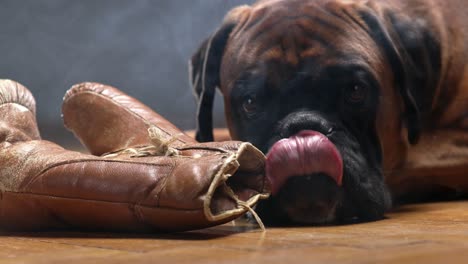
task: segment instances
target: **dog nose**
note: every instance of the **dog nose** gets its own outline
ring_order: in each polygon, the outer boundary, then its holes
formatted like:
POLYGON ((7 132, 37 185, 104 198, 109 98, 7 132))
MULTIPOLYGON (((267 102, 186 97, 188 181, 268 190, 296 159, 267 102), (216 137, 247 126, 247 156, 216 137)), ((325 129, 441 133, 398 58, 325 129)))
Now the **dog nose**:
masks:
POLYGON ((315 111, 298 111, 290 114, 283 119, 284 121, 280 126, 280 135, 285 138, 296 134, 303 130, 311 130, 319 132, 327 136, 331 134, 334 130, 335 125, 325 114, 315 111))

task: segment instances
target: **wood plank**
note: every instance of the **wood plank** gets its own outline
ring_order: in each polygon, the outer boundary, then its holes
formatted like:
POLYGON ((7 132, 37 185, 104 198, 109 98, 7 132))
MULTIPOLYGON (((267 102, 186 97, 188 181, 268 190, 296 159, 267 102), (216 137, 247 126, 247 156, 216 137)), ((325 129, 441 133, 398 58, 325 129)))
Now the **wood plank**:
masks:
POLYGON ((66 232, 48 233, 0 233, 0 263, 127 263, 131 262, 146 263, 162 262, 167 263, 285 263, 397 263, 420 263, 461 262, 468 261, 468 201, 412 205, 406 206, 389 214, 385 220, 369 223, 339 226, 311 227, 268 228, 266 233, 261 232, 256 225, 242 221, 208 229, 174 234, 123 234, 66 232))

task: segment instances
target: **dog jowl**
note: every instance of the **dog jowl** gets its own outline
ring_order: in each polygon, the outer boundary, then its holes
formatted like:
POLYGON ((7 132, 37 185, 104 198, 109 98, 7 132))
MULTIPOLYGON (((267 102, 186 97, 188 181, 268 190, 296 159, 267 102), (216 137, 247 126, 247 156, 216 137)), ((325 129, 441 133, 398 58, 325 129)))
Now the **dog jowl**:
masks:
MULTIPOLYGON (((251 6, 241 6, 229 12, 220 28, 203 43, 190 62, 192 85, 198 100, 198 123, 197 140, 212 141, 212 111, 214 92, 217 86, 223 95, 227 125, 233 138, 251 142, 267 154, 267 174, 272 184, 272 198, 257 205, 257 211, 270 224, 322 224, 381 219, 391 204, 391 196, 386 184, 387 172, 401 170, 406 162, 409 147, 418 143, 429 123, 436 124, 434 109, 440 108, 434 98, 444 93, 442 74, 444 65, 441 40, 442 26, 432 22, 444 10, 419 12, 420 18, 415 19, 411 9, 420 10, 425 1, 389 1, 335 0, 282 0, 276 1, 261 1, 251 6)), ((457 94, 466 89, 456 82, 449 94, 457 94)))

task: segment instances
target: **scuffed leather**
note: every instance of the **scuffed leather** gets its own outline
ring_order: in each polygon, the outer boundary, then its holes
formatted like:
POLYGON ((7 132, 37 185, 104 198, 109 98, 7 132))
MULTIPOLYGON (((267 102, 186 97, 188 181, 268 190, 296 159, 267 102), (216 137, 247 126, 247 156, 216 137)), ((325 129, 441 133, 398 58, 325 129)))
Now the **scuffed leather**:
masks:
POLYGON ((63 118, 65 126, 74 132, 74 133, 88 149, 92 154, 97 155, 115 151, 132 146, 150 145, 147 129, 149 124, 153 124, 166 132, 167 135, 178 135, 178 140, 173 144, 176 146, 182 146, 188 143, 193 143, 197 141, 184 134, 174 125, 142 103, 113 87, 97 83, 86 82, 74 86, 66 93, 62 107, 63 118))
POLYGON ((0 84, 0 229, 19 230, 67 229, 71 228, 126 231, 176 231, 203 228, 228 222, 244 214, 248 209, 241 206, 219 187, 227 186, 242 200, 252 206, 260 199, 268 196, 268 184, 265 180, 263 154, 248 143, 234 142, 200 144, 183 134, 169 122, 139 102, 114 88, 99 84, 88 83, 73 87, 64 98, 63 111, 64 122, 93 154, 118 153, 111 156, 103 157, 66 150, 51 142, 40 139, 35 117, 35 99, 25 87, 13 81, 3 80, 0 84), (156 125, 171 136, 175 134, 179 139, 172 145, 179 150, 179 155, 174 157, 159 156, 143 157, 134 157, 129 153, 117 151, 127 148, 148 145, 150 141, 147 132, 148 124, 156 125))

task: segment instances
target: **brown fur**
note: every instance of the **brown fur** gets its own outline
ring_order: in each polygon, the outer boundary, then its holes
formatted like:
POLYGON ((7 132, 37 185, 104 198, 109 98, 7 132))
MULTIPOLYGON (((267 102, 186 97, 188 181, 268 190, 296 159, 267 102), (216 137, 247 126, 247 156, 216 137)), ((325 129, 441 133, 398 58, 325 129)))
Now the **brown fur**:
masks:
MULTIPOLYGON (((244 70, 260 60, 268 63, 268 83, 275 83, 287 78, 298 69, 297 65, 308 58, 320 55, 320 65, 334 64, 340 59, 333 55, 337 49, 344 53, 354 53, 363 55, 374 72, 382 89, 381 94, 382 99, 377 110, 376 128, 382 148, 383 156, 383 169, 386 181, 395 196, 403 196, 412 193, 430 193, 442 187, 446 187, 464 192, 468 191, 468 18, 468 5, 465 0, 328 0, 305 1, 301 0, 262 0, 251 6, 242 6, 230 11, 222 25, 234 24, 222 53, 222 59, 218 66, 219 80, 216 84, 223 93, 227 123, 233 138, 238 139, 238 133, 234 130, 230 97, 235 81, 244 70), (386 12, 396 14, 397 21, 405 21, 410 25, 419 23, 433 38, 440 47, 440 52, 437 56, 440 61, 440 69, 424 76, 427 84, 420 83, 418 99, 421 104, 421 129, 418 142, 410 145, 407 135, 408 126, 403 119, 406 107, 401 95, 395 86, 395 73, 382 52, 378 52, 380 45, 364 32, 369 28, 356 13, 363 9, 372 11, 388 31, 397 46, 398 39, 386 12), (326 6, 337 13, 340 17, 321 16, 321 6, 326 6), (328 27, 322 27, 321 23, 327 23, 328 27), (310 34, 322 39, 310 38, 310 34)), ((403 57, 405 51, 399 50, 403 57)))

